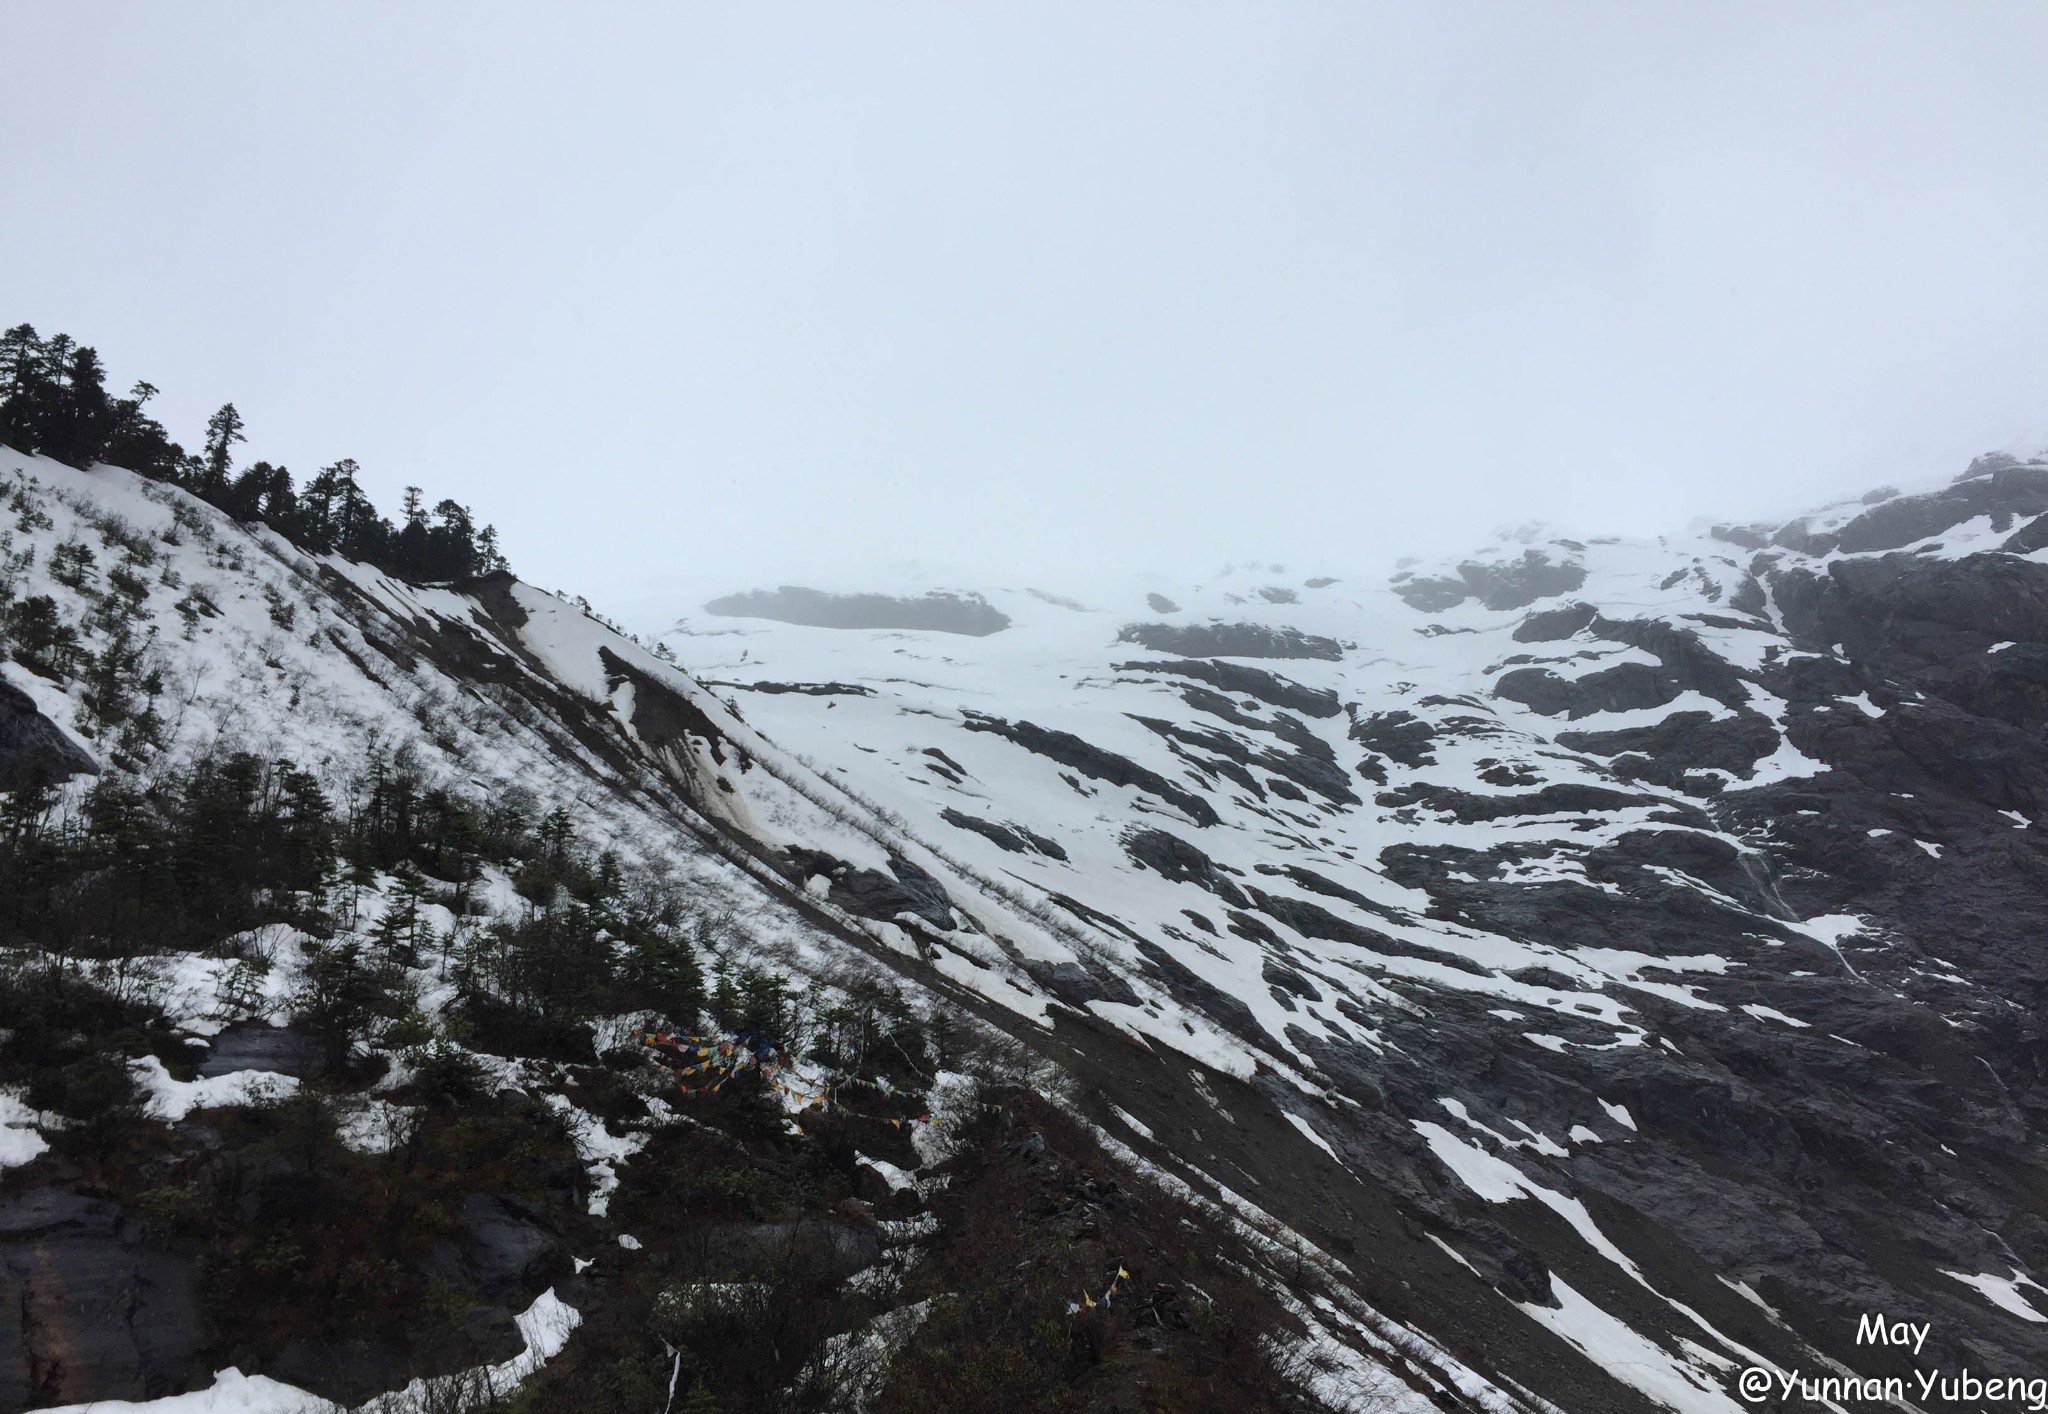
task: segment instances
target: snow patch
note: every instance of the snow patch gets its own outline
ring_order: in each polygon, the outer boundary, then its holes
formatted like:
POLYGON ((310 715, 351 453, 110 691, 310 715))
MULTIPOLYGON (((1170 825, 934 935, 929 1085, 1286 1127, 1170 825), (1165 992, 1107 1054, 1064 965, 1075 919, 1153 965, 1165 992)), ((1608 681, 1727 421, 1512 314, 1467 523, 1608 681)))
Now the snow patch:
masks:
POLYGON ((158 1057, 146 1056, 129 1063, 137 1082, 149 1094, 144 1108, 152 1117, 175 1123, 196 1109, 257 1105, 276 1102, 298 1091, 299 1079, 271 1071, 243 1070, 189 1082, 174 1080, 158 1057))
MULTIPOLYGON (((1550 1287, 1559 1304, 1556 1308, 1517 1302, 1523 1312, 1584 1353, 1593 1363, 1659 1403, 1683 1414, 1732 1414, 1745 1408, 1723 1393, 1716 1371, 1704 1371, 1645 1337, 1593 1303, 1553 1273, 1550 1287)), ((1710 1357, 1709 1366, 1721 1364, 1720 1357, 1710 1357)))
POLYGON ((245 1376, 235 1367, 218 1370, 211 1388, 143 1401, 101 1400, 44 1410, 41 1414, 332 1414, 335 1405, 306 1391, 262 1375, 245 1376))
POLYGON ((1761 1004, 1745 1004, 1739 1009, 1755 1018, 1776 1021, 1800 1029, 1809 1029, 1810 1024, 1790 1016, 1782 1012, 1761 1004))
POLYGON ((2048 1287, 2041 1286, 2015 1268, 2010 1277, 2000 1277, 1994 1274, 1971 1275, 1944 1269, 1943 1274, 1975 1289, 1995 1306, 2032 1323, 2048 1323, 2048 1315, 2043 1314, 2021 1294, 2019 1288, 2023 1285, 2048 1294, 2048 1287))

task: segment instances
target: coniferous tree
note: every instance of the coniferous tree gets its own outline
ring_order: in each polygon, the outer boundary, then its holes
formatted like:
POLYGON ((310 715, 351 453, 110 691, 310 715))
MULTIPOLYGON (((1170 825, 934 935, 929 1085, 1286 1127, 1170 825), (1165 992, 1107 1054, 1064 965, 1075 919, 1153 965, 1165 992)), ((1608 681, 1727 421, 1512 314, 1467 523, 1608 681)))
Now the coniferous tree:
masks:
POLYGON ((204 498, 217 503, 226 490, 232 463, 232 450, 235 445, 246 441, 243 419, 232 403, 227 403, 215 412, 208 422, 198 482, 194 490, 204 498))
POLYGON ((8 329, 0 337, 0 394, 4 394, 4 401, 0 401, 0 440, 25 452, 35 452, 39 440, 33 423, 42 380, 43 362, 42 343, 33 325, 24 323, 8 329))
POLYGON ((104 370, 94 349, 87 347, 71 347, 62 366, 53 370, 49 405, 42 434, 42 452, 55 459, 84 469, 99 461, 113 425, 114 411, 104 386, 104 370))
POLYGON ((245 523, 259 520, 262 507, 275 476, 285 470, 260 460, 253 463, 227 485, 222 495, 220 506, 237 520, 245 523))
POLYGON ((102 460, 113 465, 125 467, 156 480, 175 481, 182 475, 188 458, 182 447, 170 440, 161 424, 145 414, 144 408, 158 390, 146 381, 137 381, 127 397, 114 401, 108 439, 100 454, 102 460))
POLYGON ((429 536, 422 490, 419 486, 407 486, 404 491, 402 510, 403 520, 393 541, 391 557, 400 574, 412 578, 427 578, 430 558, 429 536))

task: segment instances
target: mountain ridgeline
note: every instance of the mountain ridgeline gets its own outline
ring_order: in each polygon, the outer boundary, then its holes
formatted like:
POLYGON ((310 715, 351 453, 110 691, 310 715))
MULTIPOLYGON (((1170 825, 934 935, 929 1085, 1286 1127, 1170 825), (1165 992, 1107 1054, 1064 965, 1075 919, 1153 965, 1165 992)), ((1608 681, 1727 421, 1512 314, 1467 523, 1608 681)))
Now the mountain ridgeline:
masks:
POLYGON ((31 325, 20 324, 0 335, 0 443, 81 469, 102 463, 123 467, 156 481, 177 485, 244 523, 263 523, 310 553, 336 553, 417 583, 460 580, 506 567, 492 526, 478 526, 470 509, 446 498, 429 508, 419 487, 408 487, 398 523, 383 517, 358 483, 360 467, 351 459, 337 460, 299 488, 287 468, 259 460, 237 469, 234 449, 246 440, 243 419, 232 403, 223 405, 209 420, 201 452, 188 454, 145 409, 158 390, 139 380, 125 397, 111 396, 97 351, 61 334, 42 339, 31 325))
POLYGON ((409 1410, 1202 1410, 1729 1414, 1746 1371, 1908 1380, 1916 1368, 2026 1378, 2048 1367, 2048 736, 2048 460, 1990 456, 1928 488, 1644 542, 1527 532, 1388 581, 1239 567, 1181 582, 756 591, 693 607, 651 646, 506 572, 431 575, 230 493, 249 476, 171 448, 134 397, 106 402, 93 358, 22 333, 39 373, 9 386, 0 500, 0 1311, 0 1411, 208 1390, 251 1407, 409 1410), (1861 1340, 1873 1315, 1925 1332, 1918 1350, 1861 1340))

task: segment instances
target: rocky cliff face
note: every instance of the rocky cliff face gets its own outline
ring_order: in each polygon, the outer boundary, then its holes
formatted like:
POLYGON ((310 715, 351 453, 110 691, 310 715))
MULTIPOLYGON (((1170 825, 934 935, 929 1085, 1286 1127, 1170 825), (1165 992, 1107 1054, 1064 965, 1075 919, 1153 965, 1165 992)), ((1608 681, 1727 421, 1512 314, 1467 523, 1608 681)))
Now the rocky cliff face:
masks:
MULTIPOLYGON (((1323 1396, 1400 1407, 1727 1410, 1745 1366, 1883 1375, 1936 1366, 2022 1375, 2047 1366, 2048 1171, 2043 1168, 2042 918, 2048 795, 2048 464, 1985 458, 1946 488, 1830 509, 1785 527, 1730 527, 1649 543, 1531 537, 1385 585, 1239 570, 1200 584, 1136 584, 1077 599, 982 584, 970 633, 746 619, 743 596, 665 636, 672 664, 556 598, 507 578, 415 591, 209 519, 221 620, 193 638, 194 720, 232 710, 300 753, 347 749, 341 721, 374 722, 486 789, 542 780, 585 801, 620 850, 681 862, 801 966, 855 959, 901 978, 929 1005, 1004 1032, 1066 1072, 1095 1141, 1293 1265, 1296 1314, 1321 1359, 1323 1396), (1919 1355, 1854 1343, 1865 1312, 1931 1327, 1919 1355), (278 595, 300 606, 292 633, 276 634, 278 595)), ((5 1209, 111 1255, 131 1237, 108 1212, 46 1195, 5 1209)), ((73 699, 12 664, 14 735, 49 753, 73 699)), ((147 512, 124 473, 22 465, 70 496, 147 512)))

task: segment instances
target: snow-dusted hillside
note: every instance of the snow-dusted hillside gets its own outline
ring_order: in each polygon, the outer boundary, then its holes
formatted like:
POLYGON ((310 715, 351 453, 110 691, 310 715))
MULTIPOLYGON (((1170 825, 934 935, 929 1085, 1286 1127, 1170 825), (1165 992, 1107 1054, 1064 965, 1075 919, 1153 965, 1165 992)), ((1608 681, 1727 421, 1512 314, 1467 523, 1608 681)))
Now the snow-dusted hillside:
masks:
MULTIPOLYGON (((557 806, 575 819, 584 845, 686 899, 709 964, 781 969, 816 981, 827 993, 900 969, 920 1010, 1006 1026, 1045 1046, 1053 999, 1008 952, 1069 962, 1089 943, 1027 895, 960 885, 950 869, 816 771, 766 742, 691 676, 570 603, 499 574, 458 591, 418 587, 331 557, 310 557, 263 528, 237 524, 183 492, 105 466, 89 471, 2 452, 11 606, 47 598, 73 637, 59 650, 17 633, 0 764, 13 771, 54 746, 65 785, 56 816, 72 821, 97 774, 155 774, 232 751, 305 766, 345 812, 364 808, 363 785, 384 765, 535 818, 557 806), (912 873, 912 853, 943 874, 962 911, 979 911, 981 933, 881 921, 833 901, 789 863, 792 846, 912 873), (99 720, 88 668, 119 646, 135 692, 118 727, 99 720)), ((194 1362, 210 1344, 195 1324, 187 1259, 150 1266, 147 1228, 117 1205, 76 1192, 72 1161, 50 1158, 52 1140, 76 1125, 0 1090, 7 1184, 0 1191, 0 1272, 24 1318, 0 1368, 0 1401, 42 1408, 37 1389, 133 1394, 206 1382, 194 1362)), ((297 1095, 308 1061, 302 1009, 314 960, 353 940, 366 947, 405 891, 396 876, 349 879, 340 935, 323 941, 277 925, 204 952, 155 951, 142 965, 77 962, 86 977, 164 1016, 170 1044, 200 1053, 171 1069, 154 1053, 131 1062, 150 1119, 176 1125, 297 1095)), ((580 1065, 506 1054, 488 1033, 461 1045, 492 1083, 538 1097, 565 1122, 584 1172, 572 1187, 590 1230, 561 1233, 526 1209, 462 1219, 465 1273, 510 1243, 559 1252, 563 1240, 613 1242, 610 1202, 624 1166, 690 1117, 655 1092, 625 1121, 580 1107, 595 1051, 580 1065)), ((1484 1387, 1478 1375, 1355 1299, 1334 1267, 1319 1277, 1347 1306, 1298 1310, 1288 1342, 1341 1407, 1374 1390, 1406 1408, 1416 1386, 1484 1387)), ((460 912, 431 899, 418 907, 421 944, 398 971, 423 1025, 449 1045, 456 974, 479 933, 532 915, 503 870, 485 866, 460 912)), ((270 1375, 346 1392, 403 1382, 404 1351, 286 1349, 261 1378, 228 1371, 205 1393, 167 1399, 163 1408, 308 1408, 310 1397, 270 1375)), ((358 1041, 394 1064, 368 1087, 330 1096, 345 1147, 371 1157, 390 1153, 419 1125, 408 1056, 429 1056, 390 1024, 358 1041)), ((460 1349, 412 1353, 444 1368, 472 1350, 485 1370, 522 1372, 559 1348, 576 1315, 549 1289, 515 1321, 503 1310, 460 1349)), ((1273 1213, 1191 1194, 1265 1261, 1302 1261, 1273 1213)), ((895 1201, 941 1187, 915 1169, 946 1156, 945 1142, 866 1161, 895 1201)), ((597 1050, 619 1046, 660 1012, 622 1014, 594 1028, 597 1050)), ((961 1113, 957 1080, 942 1076, 927 1100, 944 1123, 961 1113)), ((898 1267, 913 1260, 922 1217, 893 1243, 898 1267)), ((503 1279, 485 1291, 527 1303, 535 1294, 503 1279)), ((619 1230, 617 1261, 632 1262, 640 1240, 619 1230)), ((892 1289, 871 1279, 859 1288, 872 1301, 892 1289)))
MULTIPOLYGON (((1862 1312, 1932 1326, 1919 1362, 2021 1375, 2048 1362, 2048 1213, 2041 1170, 2044 855, 2031 825, 2048 809, 2048 464, 1984 460, 1950 487, 1834 508, 1787 527, 1722 527, 1649 543, 1510 536, 1468 562, 1377 581, 1238 568, 1197 584, 967 585, 937 606, 760 593, 719 607, 827 621, 959 627, 823 627, 692 609, 654 653, 570 603, 505 576, 431 590, 298 550, 162 486, 6 454, 0 474, 33 478, 50 524, 17 524, 18 596, 48 594, 77 619, 91 607, 49 569, 55 545, 143 538, 166 758, 221 736, 346 777, 365 752, 400 753, 480 796, 575 804, 594 845, 683 882, 741 956, 835 977, 852 968, 901 979, 925 1005, 1007 1033, 1063 1072, 1101 1144, 1236 1228, 1296 1313, 1304 1379, 1352 1408, 1733 1409, 1744 1368, 1903 1374, 1911 1357, 1854 1343, 1862 1312)), ((0 669, 49 721, 104 758, 120 743, 90 737, 81 692, 10 663, 0 669)), ((642 1136, 585 1127, 594 1202, 642 1136)), ((34 1117, 5 1111, 11 1163, 36 1146, 34 1117)), ((507 1062, 507 1077, 538 1090, 554 1083, 537 1062, 507 1062)), ((198 995, 219 959, 176 964, 198 995)))

